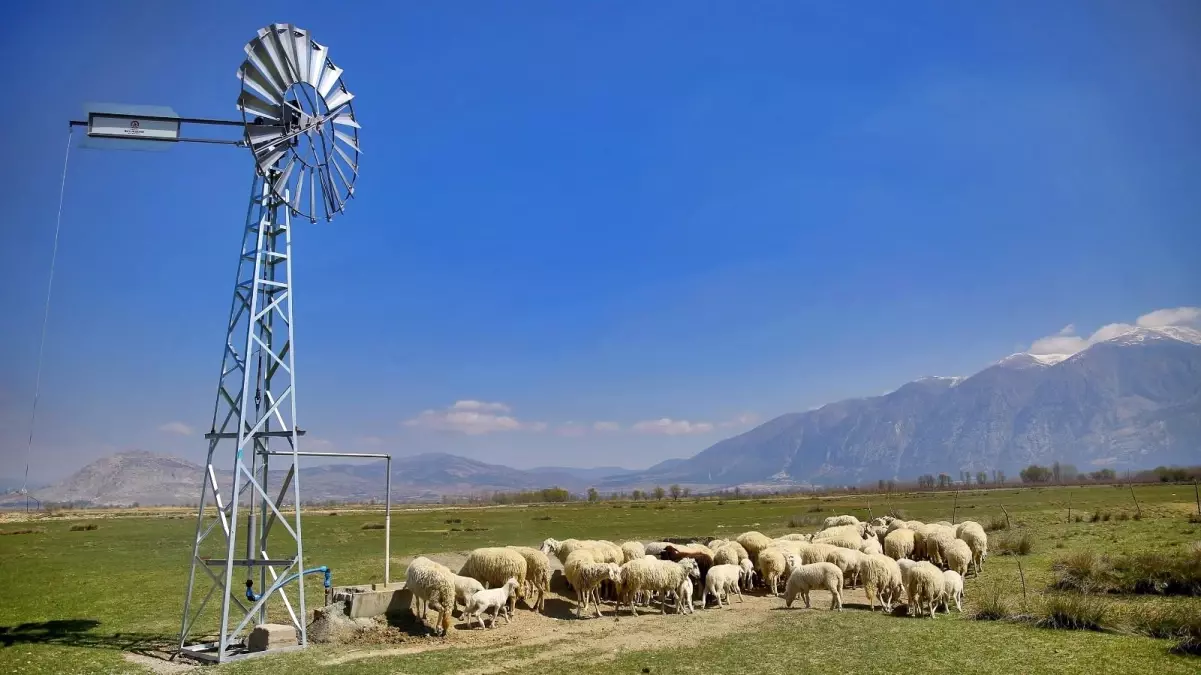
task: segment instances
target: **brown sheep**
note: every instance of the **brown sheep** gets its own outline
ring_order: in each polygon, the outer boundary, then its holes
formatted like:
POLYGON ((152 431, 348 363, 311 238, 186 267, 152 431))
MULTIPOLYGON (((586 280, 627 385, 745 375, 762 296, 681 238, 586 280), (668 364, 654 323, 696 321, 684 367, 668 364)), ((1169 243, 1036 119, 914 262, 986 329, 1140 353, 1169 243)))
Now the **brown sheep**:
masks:
POLYGON ((703 593, 704 588, 708 571, 713 565, 713 559, 710 554, 703 552, 693 552, 680 550, 673 545, 668 545, 660 555, 660 559, 673 561, 677 562, 686 558, 692 559, 696 561, 699 571, 699 578, 696 582, 700 586, 696 593, 703 593))

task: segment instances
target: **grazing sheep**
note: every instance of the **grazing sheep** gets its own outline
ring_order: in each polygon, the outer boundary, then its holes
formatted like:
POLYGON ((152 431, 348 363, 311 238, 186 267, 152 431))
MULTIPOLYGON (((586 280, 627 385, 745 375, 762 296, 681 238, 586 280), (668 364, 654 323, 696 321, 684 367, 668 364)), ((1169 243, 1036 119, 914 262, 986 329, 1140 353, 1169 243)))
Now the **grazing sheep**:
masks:
POLYGON ((666 548, 661 555, 661 559, 677 562, 686 558, 692 559, 696 562, 699 571, 698 584, 702 594, 702 601, 704 597, 703 591, 709 569, 714 565, 712 554, 699 550, 695 547, 679 548, 673 545, 666 548))
POLYGON ((744 602, 739 584, 742 569, 736 564, 722 564, 713 566, 709 571, 704 591, 702 595, 702 607, 706 606, 708 595, 712 595, 716 598, 718 607, 722 608, 722 595, 733 591, 738 597, 740 602, 744 602))
POLYGON ((621 562, 622 564, 642 557, 646 554, 645 547, 641 542, 635 541, 628 541, 621 544, 621 548, 624 554, 624 558, 621 562))
POLYGON ((651 542, 645 545, 644 549, 646 554, 655 556, 656 558, 660 556, 662 552, 667 546, 672 545, 668 542, 664 542, 660 541, 658 542, 651 542))
POLYGON ((853 535, 841 534, 837 536, 819 538, 815 536, 813 543, 815 545, 820 544, 853 550, 857 551, 862 546, 864 539, 858 535, 853 535))
POLYGON ((883 544, 884 554, 895 560, 899 560, 905 558, 912 558, 914 554, 915 542, 915 531, 905 528, 901 528, 892 531, 888 533, 883 544))
POLYGON ((784 535, 775 539, 775 541, 795 541, 808 542, 812 539, 814 535, 810 535, 798 533, 789 533, 791 534, 784 535))
POLYGON ((477 591, 484 590, 484 586, 477 580, 473 578, 459 575, 454 575, 456 606, 462 604, 465 608, 470 599, 477 591))
POLYGON ((750 531, 739 535, 735 540, 746 550, 751 560, 757 564, 760 552, 772 545, 772 540, 761 533, 756 531, 750 531))
POLYGON ((840 548, 830 552, 826 557, 825 561, 834 564, 839 568, 843 575, 845 587, 850 588, 854 588, 860 575, 861 555, 858 551, 840 548))
POLYGON ((936 565, 940 566, 944 564, 945 554, 952 542, 961 541, 954 538, 953 531, 936 526, 931 526, 925 537, 926 551, 926 555, 929 560, 936 565))
POLYGON ((773 596, 778 596, 778 582, 781 575, 785 572, 787 566, 786 551, 776 547, 771 547, 758 552, 757 569, 760 576, 769 589, 773 596))
POLYGON ((772 548, 778 548, 792 554, 799 555, 807 548, 812 545, 804 541, 778 539, 773 541, 772 548))
POLYGON ((785 594, 786 607, 790 607, 798 594, 804 599, 806 609, 811 607, 809 594, 811 590, 822 589, 830 591, 832 595, 831 610, 842 610, 841 592, 843 581, 842 573, 837 566, 831 563, 823 562, 797 566, 791 573, 786 583, 785 594))
POLYGON ((860 566, 860 574, 871 609, 875 609, 876 599, 880 600, 881 605, 885 612, 891 612, 894 604, 899 602, 904 588, 902 572, 897 562, 891 558, 882 554, 870 554, 863 557, 860 566))
POLYGON ((666 613, 666 598, 668 593, 675 593, 677 597, 677 612, 692 611, 691 603, 692 595, 692 580, 699 578, 699 570, 695 559, 687 558, 674 562, 648 557, 623 564, 620 570, 620 585, 624 599, 630 606, 632 616, 637 616, 636 606, 632 601, 635 594, 643 591, 660 594, 662 615, 666 613))
POLYGON ((547 554, 538 549, 522 546, 506 546, 508 548, 517 552, 525 558, 527 565, 526 583, 530 591, 527 595, 525 589, 521 590, 527 601, 527 605, 532 609, 539 612, 545 612, 545 596, 549 591, 551 574, 549 558, 547 554), (529 604, 529 598, 536 595, 537 599, 533 604, 529 604))
POLYGON ((723 564, 732 564, 739 565, 743 561, 749 559, 749 556, 743 547, 736 542, 729 542, 715 550, 713 557, 714 565, 723 564))
POLYGON ((861 545, 859 550, 863 553, 870 555, 883 553, 883 548, 881 542, 876 537, 870 537, 872 538, 865 539, 861 545))
POLYGON ((963 577, 958 573, 952 570, 945 570, 943 574, 944 581, 943 592, 938 602, 949 615, 949 605, 953 602, 958 612, 962 613, 963 585, 963 577))
POLYGON ((819 562, 825 562, 828 555, 838 547, 825 543, 813 543, 802 550, 800 556, 803 564, 813 564, 819 562))
POLYGON ((526 581, 528 568, 526 558, 520 553, 512 549, 501 547, 488 547, 472 550, 458 574, 474 578, 485 584, 485 588, 501 586, 511 577, 518 579, 518 591, 509 597, 509 613, 515 609, 516 602, 526 581))
POLYGON ((826 530, 837 526, 848 525, 859 525, 860 521, 853 515, 840 515, 836 516, 831 516, 824 519, 821 529, 826 530))
POLYGON ((455 606, 455 585, 453 573, 444 566, 422 556, 411 561, 406 571, 405 588, 411 591, 413 597, 421 611, 421 620, 424 621, 427 607, 432 606, 439 611, 438 622, 435 632, 445 636, 451 627, 451 613, 455 606))
POLYGON ((589 558, 589 551, 575 551, 570 557, 564 571, 566 578, 577 593, 576 617, 581 619, 591 599, 595 599, 597 617, 602 616, 598 588, 602 582, 607 581, 617 584, 621 579, 620 565, 610 562, 595 562, 589 558))
POLYGON ((716 550, 725 545, 729 543, 729 540, 723 539, 712 539, 705 545, 716 553, 716 550))
POLYGON ((744 590, 750 591, 753 587, 754 565, 748 558, 740 561, 739 565, 740 569, 740 582, 744 590))
POLYGON ((489 626, 495 627, 498 615, 503 612, 507 623, 511 623, 511 601, 521 583, 516 577, 510 577, 498 588, 478 591, 471 597, 463 616, 469 626, 472 615, 477 618, 481 628, 486 627, 484 622, 483 615, 487 610, 492 610, 492 620, 489 626))
POLYGON ((968 544, 964 541, 960 539, 954 539, 942 549, 942 558, 948 570, 952 570, 963 576, 967 574, 967 571, 973 559, 973 554, 968 544))
POLYGON ((972 561, 975 574, 979 576, 982 564, 988 553, 988 536, 978 523, 968 521, 958 526, 956 536, 967 543, 972 552, 972 561))
POLYGON ((908 527, 907 521, 896 519, 888 523, 886 527, 886 534, 899 529, 913 529, 908 527))
POLYGON ((931 563, 923 561, 915 564, 905 573, 905 585, 911 612, 918 617, 927 612, 932 619, 934 615, 934 607, 938 597, 942 594, 945 581, 941 570, 931 563))
POLYGON ((863 539, 864 525, 842 525, 820 531, 813 535, 811 540, 815 542, 838 538, 853 538, 859 540, 863 539))

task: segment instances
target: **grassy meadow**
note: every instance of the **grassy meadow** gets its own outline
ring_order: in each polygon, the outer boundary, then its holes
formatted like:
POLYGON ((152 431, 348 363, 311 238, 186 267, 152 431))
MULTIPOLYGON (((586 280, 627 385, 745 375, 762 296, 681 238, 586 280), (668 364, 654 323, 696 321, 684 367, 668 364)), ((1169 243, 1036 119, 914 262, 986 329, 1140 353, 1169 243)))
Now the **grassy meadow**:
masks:
MULTIPOLYGON (((753 631, 727 633, 690 649, 656 649, 654 642, 626 644, 608 659, 550 659, 537 665, 542 672, 701 672, 723 667, 736 673, 753 663, 758 672, 788 672, 809 665, 831 671, 1120 672, 1195 673, 1201 671, 1201 657, 1171 653, 1175 641, 1150 637, 1146 617, 1168 612, 1201 618, 1201 596, 1102 594, 1086 595, 1099 630, 1067 630, 1037 627, 1052 601, 1081 594, 1051 591, 1059 578, 1052 563, 1085 553, 1184 556, 1201 538, 1192 485, 1136 485, 1137 510, 1128 486, 1053 487, 892 495, 787 498, 412 509, 394 512, 392 530, 393 581, 404 577, 402 558, 416 554, 466 550, 487 545, 536 544, 546 537, 637 539, 733 537, 752 528, 774 537, 789 532, 812 532, 826 515, 849 513, 865 518, 895 509, 911 520, 975 520, 989 526, 1008 522, 1008 527, 989 532, 991 554, 981 577, 967 579, 965 612, 918 621, 861 610, 771 612, 753 631), (982 622, 968 617, 983 604, 1003 606, 1007 620, 982 622)), ((72 512, 51 518, 0 523, 0 673, 156 672, 124 655, 169 646, 178 636, 194 518, 184 510, 72 512)), ((247 660, 214 670, 242 673, 285 671, 356 673, 477 671, 504 672, 485 665, 495 658, 514 665, 534 651, 552 648, 553 642, 534 647, 518 644, 486 648, 463 646, 411 653, 379 647, 314 646, 303 652, 247 660)), ((305 511, 306 566, 329 565, 336 585, 383 581, 383 531, 370 526, 382 522, 382 512, 322 510, 305 511)), ((321 603, 320 579, 307 584, 310 610, 321 603)))

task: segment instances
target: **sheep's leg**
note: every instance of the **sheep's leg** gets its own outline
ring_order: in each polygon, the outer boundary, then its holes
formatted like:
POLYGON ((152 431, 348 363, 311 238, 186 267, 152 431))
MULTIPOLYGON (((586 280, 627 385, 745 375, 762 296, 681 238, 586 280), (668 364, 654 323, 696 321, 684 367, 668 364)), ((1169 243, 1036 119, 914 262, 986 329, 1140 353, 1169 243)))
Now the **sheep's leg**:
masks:
POLYGON ((805 603, 806 609, 811 609, 811 602, 809 590, 805 590, 802 595, 805 603))

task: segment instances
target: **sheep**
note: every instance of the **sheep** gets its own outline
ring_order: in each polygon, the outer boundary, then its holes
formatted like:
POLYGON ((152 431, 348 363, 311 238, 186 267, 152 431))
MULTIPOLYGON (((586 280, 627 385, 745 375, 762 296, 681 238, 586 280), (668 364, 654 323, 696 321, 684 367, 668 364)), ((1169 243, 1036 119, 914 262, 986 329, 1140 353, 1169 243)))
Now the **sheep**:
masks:
POLYGON ((863 556, 860 566, 860 574, 870 606, 873 611, 878 597, 885 612, 891 612, 894 603, 898 602, 904 589, 902 573, 898 562, 887 556, 878 553, 863 556))
POLYGON ((702 543, 694 541, 690 543, 682 545, 677 545, 673 544, 672 546, 678 550, 687 553, 703 553, 711 557, 713 556, 714 552, 711 548, 702 543))
POLYGON ((926 556, 930 561, 936 565, 944 565, 945 554, 952 542, 961 541, 954 538, 953 532, 946 528, 942 528, 938 526, 931 526, 925 536, 926 552, 926 556))
POLYGON ((945 521, 937 521, 932 524, 940 527, 955 528, 950 522, 943 520, 945 521))
POLYGON ((735 541, 742 545, 747 552, 752 562, 757 563, 759 554, 762 550, 767 548, 772 545, 771 539, 756 531, 748 531, 736 537, 735 541))
POLYGON ((911 558, 914 554, 915 542, 915 535, 914 531, 906 528, 901 528, 888 533, 883 544, 883 548, 884 554, 895 560, 899 560, 903 558, 911 558))
POLYGON ((758 552, 757 569, 761 578, 774 596, 778 596, 778 580, 787 568, 786 551, 776 547, 771 547, 758 552))
POLYGON ((495 627, 498 615, 503 612, 507 623, 511 623, 512 600, 521 583, 516 577, 510 577, 499 587, 494 589, 477 591, 470 599, 463 616, 469 626, 472 615, 477 618, 481 628, 486 627, 484 622, 483 615, 487 610, 492 609, 492 620, 489 627, 495 627))
POLYGON ((456 605, 461 604, 465 607, 476 591, 484 590, 484 586, 476 579, 469 577, 457 575, 453 575, 455 587, 456 605))
POLYGON ((658 557, 667 546, 672 545, 668 542, 664 542, 661 541, 657 542, 651 542, 645 545, 644 549, 646 554, 658 557))
POLYGON ((943 574, 944 581, 943 590, 938 603, 943 607, 944 611, 949 614, 951 602, 955 605, 958 612, 962 613, 963 585, 963 577, 957 572, 953 570, 945 570, 943 574))
POLYGON ((413 599, 416 600, 423 622, 426 614, 426 607, 433 606, 439 611, 438 622, 435 632, 445 636, 451 627, 451 613, 455 606, 455 585, 453 573, 444 566, 422 556, 411 561, 406 571, 405 588, 411 591, 413 599))
POLYGON ((972 560, 974 571, 977 576, 980 574, 983 561, 987 557, 988 547, 988 536, 978 523, 967 521, 959 526, 956 530, 956 536, 967 543, 972 552, 972 560))
POLYGON ((525 558, 527 565, 526 583, 530 590, 527 600, 527 604, 532 609, 539 612, 545 612, 545 596, 549 591, 551 574, 549 558, 547 554, 536 548, 521 546, 507 546, 506 548, 513 550, 520 554, 525 558), (538 599, 530 606, 529 598, 536 594, 538 599))
POLYGON ((517 592, 508 597, 510 603, 509 612, 512 613, 527 577, 528 566, 525 557, 517 551, 502 547, 477 548, 471 552, 458 573, 463 576, 473 577, 483 583, 485 587, 502 585, 511 577, 517 578, 519 584, 517 592))
POLYGON ((621 562, 622 564, 642 557, 646 554, 645 547, 641 542, 635 541, 628 541, 621 544, 621 548, 624 554, 624 558, 621 562))
POLYGON ((716 552, 716 550, 725 545, 729 543, 729 540, 723 539, 713 539, 706 544, 708 548, 716 552))
POLYGON ((610 562, 595 562, 589 557, 590 550, 577 551, 571 555, 565 568, 565 575, 577 594, 576 616, 580 619, 587 608, 590 598, 595 598, 597 617, 603 616, 599 599, 596 595, 598 588, 603 581, 609 581, 617 584, 621 579, 620 565, 610 562))
POLYGON ((797 541, 810 542, 814 535, 810 535, 797 533, 792 533, 779 537, 774 541, 797 541))
POLYGON ((788 553, 799 555, 807 548, 811 546, 809 543, 803 541, 778 539, 773 541, 772 547, 781 549, 788 553))
POLYGON ((740 603, 744 601, 739 586, 739 582, 742 569, 736 564, 722 564, 713 566, 709 571, 704 591, 702 595, 702 607, 706 606, 707 596, 711 594, 716 598, 718 607, 722 608, 722 593, 734 592, 738 596, 740 603))
POLYGON ((637 616, 636 605, 631 601, 634 595, 641 591, 658 592, 661 598, 661 614, 666 614, 666 594, 675 593, 677 597, 677 612, 692 611, 691 603, 692 595, 692 579, 699 579, 699 569, 695 560, 689 557, 675 562, 648 557, 628 562, 620 567, 620 585, 624 599, 629 603, 632 615, 637 616))
POLYGON ((952 570, 963 576, 967 574, 967 571, 973 559, 973 554, 968 544, 964 541, 960 539, 953 539, 942 551, 942 557, 948 570, 952 570))
POLYGON ((873 537, 864 540, 860 547, 860 552, 870 555, 883 553, 883 548, 880 541, 877 538, 873 537))
POLYGON ((819 562, 824 562, 829 554, 839 547, 824 543, 813 543, 801 551, 801 560, 803 564, 813 564, 819 562))
POLYGON ((660 556, 664 560, 677 561, 687 558, 695 560, 699 571, 698 586, 701 590, 702 600, 704 600, 704 588, 709 569, 714 565, 713 555, 702 550, 695 550, 701 548, 694 546, 677 548, 673 545, 666 548, 660 556))
POLYGON ((945 581, 941 571, 934 565, 926 561, 915 563, 905 574, 905 583, 910 609, 914 615, 921 617, 928 607, 929 617, 934 618, 934 607, 938 597, 942 594, 945 581))
POLYGON ((859 525, 841 525, 831 528, 822 530, 811 536, 811 540, 815 542, 827 539, 840 538, 847 538, 862 539, 865 526, 859 525))
POLYGON ((861 556, 858 551, 839 548, 830 552, 826 557, 825 562, 833 563, 839 568, 843 575, 844 581, 847 588, 852 588, 855 586, 860 574, 861 556))
POLYGON ((824 519, 821 529, 824 530, 834 527, 844 525, 858 525, 860 522, 854 515, 839 515, 837 516, 831 516, 824 519))
POLYGON ((740 582, 744 590, 750 591, 753 586, 754 565, 748 558, 742 560, 739 562, 740 572, 740 582))
POLYGON ((837 536, 819 538, 815 536, 813 543, 814 545, 821 544, 858 551, 864 540, 861 536, 841 534, 837 536))
POLYGON ((737 551, 728 546, 724 546, 717 549, 714 554, 713 559, 714 566, 725 564, 729 564, 738 565, 740 562, 737 551))
POLYGON ((843 575, 837 566, 831 563, 823 562, 806 565, 801 565, 795 568, 791 573, 786 584, 785 593, 785 606, 790 608, 798 594, 804 599, 806 608, 811 608, 810 590, 823 589, 830 591, 832 595, 831 610, 842 610, 841 592, 843 581, 843 575))

